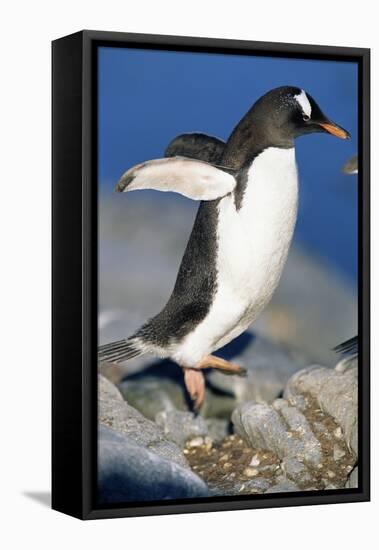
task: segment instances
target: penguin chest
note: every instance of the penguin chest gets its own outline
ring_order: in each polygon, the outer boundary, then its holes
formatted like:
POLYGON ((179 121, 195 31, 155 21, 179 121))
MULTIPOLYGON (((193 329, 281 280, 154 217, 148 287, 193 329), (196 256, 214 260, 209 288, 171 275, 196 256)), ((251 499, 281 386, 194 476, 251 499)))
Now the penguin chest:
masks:
POLYGON ((242 333, 254 321, 270 300, 280 278, 286 259, 293 233, 297 212, 297 171, 293 149, 287 150, 270 148, 266 150, 255 159, 247 174, 247 180, 240 209, 236 207, 234 196, 230 194, 220 200, 218 207, 216 271, 217 275, 216 291, 206 317, 200 324, 177 345, 172 348, 171 358, 183 366, 192 367, 206 355, 220 348, 242 333))
POLYGON ((294 149, 285 149, 269 148, 255 158, 247 173, 241 206, 237 208, 233 196, 227 196, 220 202, 219 210, 217 266, 218 270, 218 286, 215 307, 231 317, 231 333, 240 333, 256 318, 270 300, 274 291, 278 284, 285 263, 292 238, 297 215, 298 189, 297 170, 294 149))

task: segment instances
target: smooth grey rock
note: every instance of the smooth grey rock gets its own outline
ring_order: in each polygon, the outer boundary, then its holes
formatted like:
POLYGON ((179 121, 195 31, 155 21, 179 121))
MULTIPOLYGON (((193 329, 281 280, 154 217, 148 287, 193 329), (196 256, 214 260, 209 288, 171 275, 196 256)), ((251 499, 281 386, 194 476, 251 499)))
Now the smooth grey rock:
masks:
MULTIPOLYGON (((150 420, 155 420, 156 415, 162 411, 170 411, 174 410, 189 411, 190 403, 184 384, 182 369, 167 361, 158 361, 130 377, 124 378, 118 385, 119 389, 127 402, 150 420)), ((205 418, 215 418, 229 419, 235 405, 235 399, 232 394, 223 392, 216 388, 208 387, 203 405, 200 412, 201 416, 205 418)))
POLYGON ((292 481, 284 478, 277 483, 264 492, 267 493, 279 493, 286 492, 299 491, 300 489, 298 485, 292 481))
POLYGON ((136 443, 157 453, 162 457, 174 462, 184 467, 188 467, 188 463, 178 446, 166 438, 162 429, 153 422, 147 419, 140 413, 125 402, 117 388, 110 381, 99 375, 99 390, 98 394, 99 416, 99 422, 127 436, 136 443))
POLYGON ((358 394, 357 371, 356 367, 350 368, 342 372, 335 369, 331 369, 319 366, 313 366, 302 370, 292 376, 287 385, 285 390, 284 397, 290 400, 296 395, 308 393, 317 400, 321 409, 334 418, 341 427, 344 435, 345 441, 349 448, 357 455, 358 447, 358 394))
POLYGON ((236 432, 248 443, 253 447, 272 450, 282 456, 288 454, 282 450, 289 445, 290 436, 287 431, 284 423, 277 412, 270 405, 252 402, 246 402, 238 406, 234 411, 232 415, 232 419, 236 432))
POLYGON ((209 434, 205 420, 200 415, 196 416, 192 413, 175 410, 169 411, 162 411, 157 414, 155 420, 158 426, 162 428, 166 437, 177 444, 183 448, 187 440, 199 436, 205 436, 209 434))
POLYGON ((98 377, 98 394, 99 400, 104 401, 111 401, 113 400, 118 402, 123 403, 124 401, 123 397, 116 386, 106 378, 100 374, 98 377))
POLYGON ((104 426, 100 426, 99 431, 98 474, 98 502, 103 503, 118 503, 134 501, 142 501, 163 500, 175 498, 198 497, 208 496, 208 489, 204 482, 191 471, 165 459, 137 444, 132 439, 104 426))
POLYGON ((204 403, 201 408, 200 414, 205 418, 217 418, 229 421, 236 404, 236 400, 234 396, 226 390, 226 391, 220 390, 209 384, 207 387, 205 399, 204 403))
POLYGON ((288 419, 286 419, 270 405, 252 402, 247 402, 237 407, 233 413, 232 420, 238 434, 253 447, 271 450, 277 454, 282 460, 285 457, 292 457, 307 461, 313 464, 320 455, 319 443, 314 436, 312 438, 305 426, 303 415, 291 407, 287 407, 287 413, 288 419), (294 418, 300 418, 302 423, 301 430, 297 432, 295 437, 288 422, 294 422, 294 418))
POLYGON ((205 421, 207 428, 208 432, 208 436, 215 442, 219 442, 227 436, 230 432, 229 427, 230 423, 229 420, 217 418, 206 418, 205 421))
MULTIPOLYGON (((213 370, 209 375, 209 379, 212 385, 223 391, 230 392, 234 395, 238 403, 248 400, 253 400, 259 402, 271 402, 283 391, 287 381, 293 373, 307 364, 304 358, 294 354, 282 346, 278 345, 259 335, 251 335, 247 333, 243 336, 246 340, 250 337, 251 341, 239 352, 232 354, 233 362, 243 366, 247 371, 247 376, 243 377, 226 375, 219 371, 213 370)), ((221 355, 228 359, 226 346, 226 355, 221 351, 221 355)))
POLYGON ((125 379, 118 385, 119 389, 126 401, 144 415, 147 419, 154 420, 157 414, 162 411, 183 410, 187 410, 183 388, 173 380, 146 375, 148 376, 134 380, 125 379))

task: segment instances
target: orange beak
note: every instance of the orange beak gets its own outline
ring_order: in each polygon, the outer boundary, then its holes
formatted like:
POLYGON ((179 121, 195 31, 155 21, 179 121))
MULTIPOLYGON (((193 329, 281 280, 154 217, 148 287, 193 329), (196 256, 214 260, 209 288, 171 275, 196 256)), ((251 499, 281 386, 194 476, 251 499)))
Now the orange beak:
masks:
POLYGON ((342 139, 350 139, 350 134, 345 130, 343 128, 332 122, 328 121, 329 122, 322 122, 318 123, 324 130, 330 134, 342 139))

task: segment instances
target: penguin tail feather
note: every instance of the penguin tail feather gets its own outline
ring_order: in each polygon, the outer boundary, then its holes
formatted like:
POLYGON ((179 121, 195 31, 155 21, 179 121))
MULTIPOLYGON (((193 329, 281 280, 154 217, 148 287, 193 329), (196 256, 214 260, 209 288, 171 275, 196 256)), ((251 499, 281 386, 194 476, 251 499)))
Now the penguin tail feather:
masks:
POLYGON ((116 363, 123 362, 141 355, 147 352, 146 348, 144 349, 138 339, 132 337, 132 338, 115 341, 98 347, 98 360, 101 362, 111 362, 116 363))

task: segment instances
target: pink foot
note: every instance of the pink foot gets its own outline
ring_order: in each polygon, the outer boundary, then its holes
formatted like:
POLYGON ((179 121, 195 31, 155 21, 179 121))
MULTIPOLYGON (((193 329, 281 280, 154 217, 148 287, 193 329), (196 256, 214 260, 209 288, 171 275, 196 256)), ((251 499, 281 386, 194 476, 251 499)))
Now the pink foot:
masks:
POLYGON ((199 369, 184 368, 184 379, 187 390, 193 402, 195 410, 198 410, 204 402, 205 394, 205 381, 203 373, 199 369))

